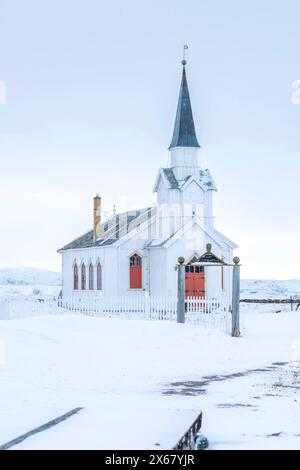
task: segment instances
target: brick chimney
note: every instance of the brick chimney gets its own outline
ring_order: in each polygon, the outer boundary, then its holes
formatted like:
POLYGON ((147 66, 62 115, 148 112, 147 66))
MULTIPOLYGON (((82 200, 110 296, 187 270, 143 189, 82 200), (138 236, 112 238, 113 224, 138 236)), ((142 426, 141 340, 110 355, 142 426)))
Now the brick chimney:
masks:
POLYGON ((94 239, 96 239, 100 237, 101 216, 101 197, 98 196, 100 195, 96 195, 93 200, 94 202, 94 214, 93 233, 94 239))

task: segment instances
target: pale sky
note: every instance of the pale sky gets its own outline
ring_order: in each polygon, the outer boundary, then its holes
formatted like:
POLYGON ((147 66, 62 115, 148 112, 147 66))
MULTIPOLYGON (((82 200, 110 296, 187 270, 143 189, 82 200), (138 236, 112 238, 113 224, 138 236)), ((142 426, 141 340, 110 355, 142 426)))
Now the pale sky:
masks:
POLYGON ((300 278, 300 252, 299 247, 300 107, 291 103, 292 82, 300 79, 299 45, 300 41, 300 4, 298 0, 275 1, 201 0, 104 1, 100 0, 0 0, 0 79, 6 83, 7 103, 0 106, 0 201, 1 231, 0 267, 27 266, 60 270, 60 258, 56 250, 92 227, 92 198, 96 192, 102 196, 105 209, 110 213, 114 203, 120 210, 127 201, 130 208, 143 207, 153 202, 152 190, 158 168, 166 165, 174 121, 180 82, 182 45, 189 44, 187 74, 198 139, 201 145, 200 164, 210 169, 219 191, 215 196, 216 227, 240 246, 236 252, 242 260, 243 278, 300 278))

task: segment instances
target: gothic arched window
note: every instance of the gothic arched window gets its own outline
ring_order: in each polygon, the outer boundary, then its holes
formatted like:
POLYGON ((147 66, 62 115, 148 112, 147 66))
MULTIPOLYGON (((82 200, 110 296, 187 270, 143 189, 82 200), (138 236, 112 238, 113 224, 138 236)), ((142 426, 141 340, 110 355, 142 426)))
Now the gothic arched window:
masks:
POLYGON ((78 290, 78 267, 76 261, 73 268, 73 286, 74 290, 78 290))
POLYGON ((81 290, 85 290, 86 288, 86 267, 84 263, 82 263, 81 268, 81 290))
POLYGON ((134 255, 130 257, 130 288, 133 289, 141 289, 142 287, 142 257, 135 253, 134 255))
POLYGON ((92 263, 90 263, 89 266, 89 290, 93 290, 94 288, 94 267, 92 263))
POLYGON ((97 290, 102 290, 102 267, 99 261, 97 264, 97 290))

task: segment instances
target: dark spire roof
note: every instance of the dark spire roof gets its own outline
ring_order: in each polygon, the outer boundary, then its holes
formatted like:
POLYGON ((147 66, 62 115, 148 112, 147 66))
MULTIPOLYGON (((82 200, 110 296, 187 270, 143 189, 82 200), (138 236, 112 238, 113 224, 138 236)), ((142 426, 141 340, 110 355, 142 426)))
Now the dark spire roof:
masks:
POLYGON ((183 67, 182 78, 179 97, 176 116, 172 140, 169 149, 176 147, 200 147, 196 135, 192 111, 186 76, 185 67, 185 61, 182 61, 183 67))

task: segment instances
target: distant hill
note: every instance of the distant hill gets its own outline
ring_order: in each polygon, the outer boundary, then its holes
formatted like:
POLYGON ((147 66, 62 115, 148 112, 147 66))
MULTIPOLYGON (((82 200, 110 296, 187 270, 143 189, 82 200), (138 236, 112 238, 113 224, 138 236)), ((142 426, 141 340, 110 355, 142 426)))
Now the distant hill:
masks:
MULTIPOLYGON (((10 292, 13 287, 14 291, 19 287, 22 291, 22 285, 29 292, 31 286, 40 286, 44 292, 46 286, 52 287, 55 292, 55 287, 60 288, 62 284, 62 274, 58 272, 54 272, 46 270, 24 267, 6 268, 0 269, 0 291, 7 292, 7 287, 10 292)), ((241 299, 259 299, 278 298, 282 299, 296 294, 300 294, 300 280, 260 280, 256 279, 246 280, 241 280, 241 299)))
POLYGON ((254 279, 250 280, 241 280, 241 299, 283 299, 292 295, 300 294, 300 280, 259 280, 254 279))
POLYGON ((62 286, 62 277, 61 273, 45 270, 26 267, 18 267, 16 268, 6 268, 0 269, 0 285, 5 286, 26 286, 37 285, 58 286, 62 286))

